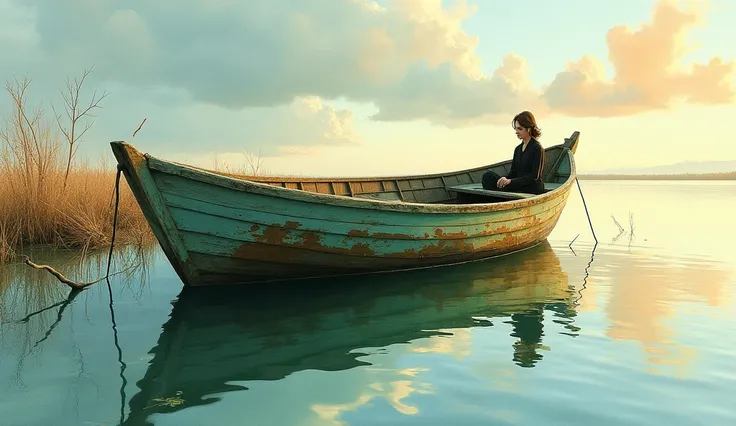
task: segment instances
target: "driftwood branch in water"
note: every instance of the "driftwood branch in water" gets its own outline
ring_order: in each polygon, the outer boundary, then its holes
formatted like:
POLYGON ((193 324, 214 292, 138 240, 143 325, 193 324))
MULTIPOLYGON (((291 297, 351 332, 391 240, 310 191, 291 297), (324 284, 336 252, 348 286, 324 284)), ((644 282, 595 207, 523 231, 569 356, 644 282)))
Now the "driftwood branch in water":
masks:
MULTIPOLYGON (((67 285, 75 291, 79 291, 83 290, 87 287, 109 278, 115 275, 125 272, 130 269, 138 266, 135 265, 125 270, 110 274, 110 268, 116 232, 119 201, 119 185, 122 168, 119 164, 118 166, 115 185, 115 202, 113 220, 113 226, 110 247, 108 254, 107 268, 107 272, 105 276, 97 280, 85 283, 80 283, 72 280, 66 277, 61 273, 52 267, 47 265, 39 265, 31 261, 28 256, 23 255, 24 263, 33 268, 47 271, 58 279, 62 283, 67 285)), ((111 298, 112 301, 112 294, 110 294, 111 298)))
POLYGON ((31 261, 29 257, 23 254, 24 263, 35 269, 44 270, 48 271, 52 275, 56 277, 60 282, 65 284, 75 290, 83 290, 92 285, 118 274, 123 273, 139 265, 134 265, 121 271, 114 273, 91 282, 81 283, 72 280, 66 277, 61 273, 52 267, 47 265, 39 265, 31 261))
POLYGON ((31 261, 29 257, 24 255, 24 263, 31 267, 35 269, 43 270, 47 271, 54 276, 61 282, 76 290, 82 290, 91 285, 102 280, 103 279, 98 280, 94 282, 86 283, 79 283, 75 281, 69 279, 52 267, 47 265, 38 265, 31 261))

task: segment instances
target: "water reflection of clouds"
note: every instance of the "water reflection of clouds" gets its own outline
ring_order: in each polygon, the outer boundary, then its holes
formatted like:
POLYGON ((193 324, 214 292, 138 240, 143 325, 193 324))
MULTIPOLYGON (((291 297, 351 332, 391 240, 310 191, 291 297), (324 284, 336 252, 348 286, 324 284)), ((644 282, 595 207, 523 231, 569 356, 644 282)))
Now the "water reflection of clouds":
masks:
POLYGON ((472 343, 472 328, 462 328, 460 329, 444 329, 436 330, 442 333, 448 333, 444 336, 438 336, 434 338, 414 342, 411 347, 410 351, 414 353, 431 354, 445 354, 452 355, 457 361, 461 361, 471 355, 472 343))
POLYGON ((678 335, 683 322, 689 321, 687 317, 693 314, 710 316, 732 311, 729 307, 733 304, 733 292, 728 290, 728 284, 733 276, 733 271, 725 264, 697 257, 676 257, 659 254, 650 249, 637 248, 631 251, 599 251, 593 273, 592 288, 601 293, 602 304, 601 308, 607 321, 605 335, 611 339, 635 341, 639 343, 649 365, 647 370, 653 374, 660 374, 666 369, 680 375, 685 374, 686 367, 692 366, 698 352, 697 348, 686 346, 678 335))
MULTIPOLYGON (((322 424, 341 426, 348 424, 339 418, 346 412, 354 411, 378 398, 382 398, 397 412, 403 415, 414 415, 419 414, 419 407, 406 401, 411 395, 427 395, 432 393, 432 387, 429 383, 419 380, 422 373, 429 369, 416 367, 389 371, 388 375, 395 376, 398 380, 370 383, 363 392, 353 402, 337 404, 314 404, 311 408, 317 415, 322 424)), ((376 372, 374 368, 366 367, 366 372, 376 372)))

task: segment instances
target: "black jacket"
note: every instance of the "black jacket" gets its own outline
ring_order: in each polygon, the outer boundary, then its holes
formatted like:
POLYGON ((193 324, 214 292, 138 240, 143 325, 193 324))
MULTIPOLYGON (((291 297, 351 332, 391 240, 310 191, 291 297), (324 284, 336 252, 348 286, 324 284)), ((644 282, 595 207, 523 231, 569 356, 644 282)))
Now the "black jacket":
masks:
POLYGON ((543 147, 536 139, 532 138, 523 152, 522 151, 523 142, 516 147, 513 157, 510 171, 506 177, 512 181, 505 189, 511 191, 538 194, 544 193, 544 185, 542 175, 545 162, 545 152, 543 147))

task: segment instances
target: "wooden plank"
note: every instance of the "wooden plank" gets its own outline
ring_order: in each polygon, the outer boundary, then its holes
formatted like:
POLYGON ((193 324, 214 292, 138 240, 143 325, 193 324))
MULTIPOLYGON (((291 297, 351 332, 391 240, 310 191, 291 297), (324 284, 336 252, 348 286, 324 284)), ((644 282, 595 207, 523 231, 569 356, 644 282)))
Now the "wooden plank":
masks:
POLYGON ((424 181, 420 179, 415 179, 417 180, 412 180, 408 181, 411 190, 412 189, 421 189, 425 188, 424 181))
POLYGON ((397 180, 392 182, 395 184, 400 200, 403 201, 405 200, 405 197, 403 192, 401 186, 400 182, 397 180))
POLYGON ((398 186, 396 182, 394 181, 384 181, 386 180, 382 181, 384 187, 386 191, 390 191, 397 192, 398 190, 398 186))
POLYGON ((468 239, 524 229, 536 223, 542 223, 553 219, 565 206, 560 204, 538 214, 521 218, 507 218, 507 220, 469 226, 441 227, 428 225, 424 227, 391 227, 366 224, 362 225, 315 220, 296 222, 290 221, 280 222, 271 215, 256 215, 252 212, 246 212, 220 207, 213 207, 198 212, 200 204, 191 205, 186 202, 176 202, 172 200, 170 208, 180 229, 219 235, 245 241, 267 241, 303 245, 310 241, 316 246, 342 247, 347 248, 346 244, 362 243, 369 247, 374 243, 391 244, 398 240, 414 240, 421 241, 425 244, 432 244, 442 241, 452 241, 468 239))
POLYGON ((561 203, 550 207, 546 210, 530 216, 520 217, 507 215, 496 218, 493 222, 454 226, 432 225, 410 227, 363 224, 339 223, 318 219, 296 221, 286 220, 277 216, 250 211, 245 211, 214 205, 208 205, 173 196, 168 199, 169 208, 178 228, 182 230, 188 230, 227 235, 232 234, 238 239, 245 238, 249 241, 260 239, 277 239, 285 241, 300 241, 312 237, 324 244, 335 246, 358 242, 367 244, 375 241, 418 240, 429 243, 472 238, 524 229, 535 223, 540 223, 551 219, 564 207, 561 203))
POLYGON ((334 181, 331 183, 334 191, 334 194, 340 196, 350 196, 350 192, 348 183, 346 182, 334 181))
POLYGON ((500 191, 483 189, 481 184, 477 184, 468 184, 455 186, 448 188, 451 191, 498 198, 502 198, 512 200, 531 198, 537 196, 534 194, 500 191))
POLYGON ((442 182, 442 186, 447 197, 449 199, 452 197, 448 189, 448 186, 446 180, 444 176, 441 177, 442 182))
POLYGON ((382 192, 382 188, 380 180, 376 182, 362 182, 361 185, 361 193, 377 193, 382 192))
MULTIPOLYGON (((524 199, 539 196, 535 194, 504 191, 488 190, 482 188, 482 184, 478 183, 476 184, 457 185, 448 188, 449 191, 459 192, 478 195, 511 199, 524 199)), ((552 183, 548 182, 543 184, 546 191, 553 190, 561 186, 561 183, 552 183)))
POLYGON ((318 182, 320 183, 316 183, 317 192, 318 192, 322 194, 333 194, 332 188, 330 182, 318 182))
POLYGON ((443 175, 438 178, 426 178, 423 180, 425 189, 426 188, 443 188, 445 187, 443 179, 443 175))
POLYGON ((538 225, 510 232, 460 240, 424 242, 417 240, 397 240, 389 244, 380 241, 367 245, 359 243, 346 244, 342 247, 323 246, 318 250, 303 245, 296 240, 291 244, 278 245, 261 242, 243 235, 238 238, 225 237, 223 232, 215 229, 211 231, 221 235, 184 230, 180 233, 185 244, 192 252, 207 255, 270 262, 276 261, 306 266, 334 266, 370 268, 384 265, 391 268, 414 265, 441 264, 443 258, 465 259, 480 258, 492 253, 497 254, 513 250, 545 238, 552 229, 560 212, 557 212, 551 219, 538 225))
POLYGON ((356 198, 373 199, 385 201, 390 201, 401 202, 402 200, 397 192, 390 192, 386 191, 388 192, 367 193, 355 195, 356 198))
POLYGON ((424 202, 436 202, 447 201, 453 198, 448 195, 448 191, 443 187, 437 187, 435 188, 431 188, 419 189, 412 191, 417 199, 421 199, 423 203, 424 202))
POLYGON ((545 154, 546 160, 542 173, 543 179, 545 181, 550 181, 552 176, 556 171, 561 159, 563 156, 563 149, 548 149, 545 154))

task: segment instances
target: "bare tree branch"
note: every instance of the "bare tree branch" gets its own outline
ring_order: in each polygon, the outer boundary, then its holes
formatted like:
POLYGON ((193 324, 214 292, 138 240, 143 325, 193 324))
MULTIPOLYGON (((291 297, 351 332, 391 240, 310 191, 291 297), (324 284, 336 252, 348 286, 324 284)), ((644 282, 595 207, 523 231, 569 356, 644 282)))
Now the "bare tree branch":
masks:
POLYGON ((247 151, 244 152, 245 159, 248 164, 248 169, 246 173, 254 176, 258 176, 262 171, 263 163, 263 159, 261 155, 261 148, 259 147, 258 155, 255 157, 251 152, 247 151))
POLYGON ((10 96, 13 103, 13 114, 5 125, 0 130, 0 138, 6 144, 7 152, 12 153, 12 162, 18 165, 18 169, 23 171, 25 179, 25 187, 29 189, 32 181, 38 187, 34 188, 37 197, 44 189, 44 182, 48 169, 53 166, 57 150, 48 125, 44 120, 44 111, 37 107, 31 114, 27 106, 28 101, 27 94, 31 79, 25 78, 23 80, 7 81, 4 88, 10 96), (38 179, 33 181, 32 174, 37 174, 38 179))
POLYGON ((87 105, 80 104, 80 96, 85 81, 94 69, 94 67, 84 70, 81 76, 73 79, 65 78, 66 91, 61 91, 62 98, 64 102, 66 114, 68 120, 67 127, 62 122, 61 115, 54 110, 54 114, 59 128, 69 146, 69 151, 68 155, 63 187, 66 188, 69 173, 72 161, 76 153, 78 146, 74 146, 87 132, 92 126, 92 122, 85 122, 83 130, 79 131, 78 126, 83 118, 96 118, 92 111, 98 108, 102 108, 100 104, 110 94, 104 90, 100 95, 97 90, 93 90, 91 98, 87 105))

